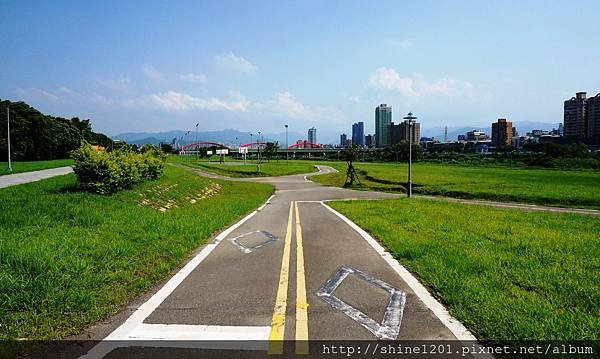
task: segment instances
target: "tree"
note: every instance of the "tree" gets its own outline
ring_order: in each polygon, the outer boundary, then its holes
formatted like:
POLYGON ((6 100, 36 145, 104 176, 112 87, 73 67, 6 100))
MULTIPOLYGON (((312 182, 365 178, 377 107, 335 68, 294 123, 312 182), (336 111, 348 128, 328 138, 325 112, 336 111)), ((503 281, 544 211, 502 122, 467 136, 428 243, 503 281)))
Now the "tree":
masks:
MULTIPOLYGON (((69 153, 80 145, 81 141, 85 141, 108 148, 112 143, 111 139, 104 135, 92 131, 89 119, 81 120, 76 117, 69 119, 45 115, 23 102, 0 101, 0 128, 6 129, 6 108, 10 107, 11 135, 11 152, 14 160, 45 160, 69 157, 69 153)), ((7 144, 5 132, 0 137, 0 160, 5 160, 7 155, 7 144)))
POLYGON ((279 146, 278 141, 274 142, 267 142, 266 146, 265 144, 264 152, 269 158, 269 162, 272 157, 272 156, 278 152, 279 148, 279 146))
POLYGON ((360 151, 359 147, 353 144, 352 144, 346 148, 344 152, 344 158, 347 164, 347 174, 344 186, 346 187, 353 185, 355 181, 360 183, 360 181, 353 165, 353 162, 359 157, 360 151))

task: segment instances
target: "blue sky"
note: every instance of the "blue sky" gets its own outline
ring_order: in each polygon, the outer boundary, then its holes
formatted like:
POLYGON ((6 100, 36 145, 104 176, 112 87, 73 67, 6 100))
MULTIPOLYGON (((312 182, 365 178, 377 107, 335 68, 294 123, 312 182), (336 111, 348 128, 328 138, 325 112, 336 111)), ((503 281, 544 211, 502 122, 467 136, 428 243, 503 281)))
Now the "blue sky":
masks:
POLYGON ((349 130, 352 122, 365 121, 367 134, 373 131, 374 107, 381 102, 393 105, 395 120, 410 110, 418 115, 423 127, 487 126, 501 116, 515 121, 561 122, 563 101, 580 90, 593 94, 600 92, 600 48, 594 42, 600 29, 598 1, 578 1, 576 6, 566 1, 296 1, 175 1, 163 2, 129 1, 2 1, 0 76, 0 98, 24 100, 48 114, 91 118, 95 129, 111 134, 129 131, 155 131, 190 128, 199 121, 203 130, 230 128, 250 131, 281 132, 285 123, 299 133, 315 125, 326 138, 349 130))

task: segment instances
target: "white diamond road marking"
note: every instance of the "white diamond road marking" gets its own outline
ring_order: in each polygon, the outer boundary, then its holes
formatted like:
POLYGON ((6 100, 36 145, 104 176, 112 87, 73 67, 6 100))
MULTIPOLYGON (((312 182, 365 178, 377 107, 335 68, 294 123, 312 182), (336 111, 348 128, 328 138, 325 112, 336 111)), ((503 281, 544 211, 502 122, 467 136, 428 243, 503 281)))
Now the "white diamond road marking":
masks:
POLYGON ((381 340, 393 340, 397 338, 400 329, 406 298, 406 294, 402 291, 357 269, 347 266, 342 266, 336 273, 329 278, 322 288, 318 290, 316 294, 323 300, 329 304, 334 308, 339 310, 357 322, 368 330, 381 340), (351 274, 386 291, 391 296, 385 311, 383 320, 380 324, 359 310, 349 305, 332 294, 347 276, 351 274))
POLYGON ((238 248, 242 253, 246 254, 251 253, 256 250, 279 240, 279 238, 270 233, 266 231, 260 230, 249 232, 230 239, 229 240, 232 244, 238 248), (257 233, 262 234, 266 239, 266 240, 256 245, 250 247, 242 245, 239 240, 245 237, 252 235, 257 233))

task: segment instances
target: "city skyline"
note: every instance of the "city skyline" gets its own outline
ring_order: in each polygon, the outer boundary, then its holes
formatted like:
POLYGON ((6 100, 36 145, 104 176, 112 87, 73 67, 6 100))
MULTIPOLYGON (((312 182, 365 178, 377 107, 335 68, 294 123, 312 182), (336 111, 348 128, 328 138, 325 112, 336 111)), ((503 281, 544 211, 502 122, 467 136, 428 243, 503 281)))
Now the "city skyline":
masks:
POLYGON ((237 128, 246 131, 280 132, 283 122, 298 130, 313 125, 319 129, 320 137, 331 142, 352 123, 363 120, 366 134, 375 132, 371 118, 374 104, 391 103, 400 114, 410 111, 425 115, 427 127, 487 127, 493 118, 511 118, 514 123, 525 121, 552 123, 562 122, 562 101, 581 89, 600 88, 600 79, 589 75, 600 58, 600 50, 589 46, 588 34, 596 33, 599 28, 592 15, 600 5, 586 1, 575 10, 579 22, 563 22, 563 6, 532 1, 526 4, 434 3, 404 4, 381 2, 376 5, 338 3, 287 3, 238 4, 234 12, 225 4, 146 4, 140 13, 135 4, 116 3, 112 6, 74 3, 40 4, 33 10, 18 1, 6 6, 5 20, 0 26, 0 37, 8 50, 0 61, 0 98, 25 101, 42 111, 56 116, 90 118, 95 129, 111 135, 135 131, 164 131, 183 128, 200 121, 202 130, 237 128), (407 21, 394 27, 374 19, 398 13, 407 21), (571 50, 585 47, 585 56, 574 63, 571 50), (493 24, 501 22, 508 31, 497 32, 493 24), (334 24, 327 14, 338 13, 334 24), (555 68, 570 68, 566 73, 555 68), (276 21, 264 22, 265 16, 276 21), (560 22, 562 27, 548 26, 560 22))

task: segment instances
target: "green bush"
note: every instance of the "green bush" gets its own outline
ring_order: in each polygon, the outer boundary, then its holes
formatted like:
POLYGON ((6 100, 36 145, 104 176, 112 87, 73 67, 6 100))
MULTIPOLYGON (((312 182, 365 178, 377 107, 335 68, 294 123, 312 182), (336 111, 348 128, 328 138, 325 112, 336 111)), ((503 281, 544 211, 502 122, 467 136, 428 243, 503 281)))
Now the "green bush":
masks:
POLYGON ((71 152, 71 157, 75 160, 74 171, 77 177, 78 187, 83 190, 101 194, 111 194, 123 189, 132 188, 134 184, 149 180, 155 180, 161 177, 166 156, 157 148, 148 149, 141 153, 125 150, 118 150, 110 152, 104 151, 97 151, 85 142, 78 149, 71 152))

